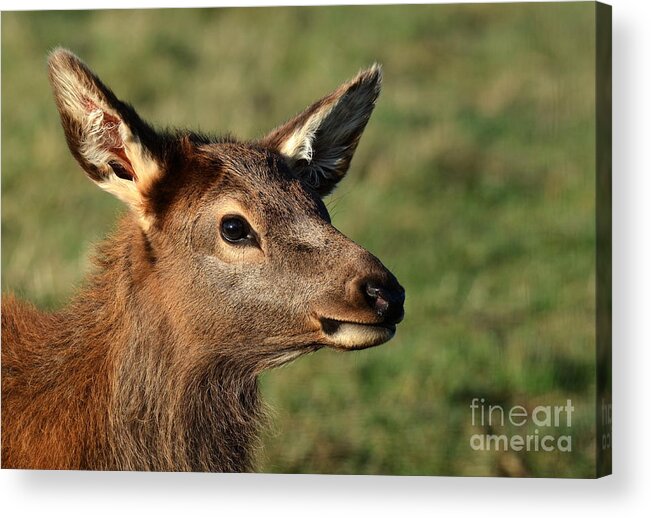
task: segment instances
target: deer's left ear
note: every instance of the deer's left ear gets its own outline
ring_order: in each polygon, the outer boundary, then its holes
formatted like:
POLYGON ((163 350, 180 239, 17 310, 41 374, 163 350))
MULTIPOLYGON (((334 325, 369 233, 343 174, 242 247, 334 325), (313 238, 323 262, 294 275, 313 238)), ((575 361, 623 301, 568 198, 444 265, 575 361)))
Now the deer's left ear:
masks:
POLYGON ((371 115, 380 91, 382 75, 380 66, 376 64, 370 68, 361 72, 352 80, 310 106, 306 110, 272 132, 262 140, 263 144, 276 150, 286 157, 294 172, 322 196, 329 194, 346 173, 362 133, 371 115))

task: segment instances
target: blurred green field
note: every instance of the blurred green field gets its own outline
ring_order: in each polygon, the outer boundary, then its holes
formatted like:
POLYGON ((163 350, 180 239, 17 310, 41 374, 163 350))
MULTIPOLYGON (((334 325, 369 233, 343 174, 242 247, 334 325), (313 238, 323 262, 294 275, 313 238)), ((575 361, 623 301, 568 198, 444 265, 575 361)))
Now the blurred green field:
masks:
POLYGON ((47 82, 44 57, 53 46, 65 45, 84 58, 113 89, 155 124, 230 132, 244 138, 258 137, 375 60, 385 65, 384 91, 345 181, 328 202, 336 226, 381 258, 407 289, 406 317, 393 341, 379 348, 347 354, 325 350, 263 376, 263 391, 274 417, 258 459, 263 471, 310 473, 589 476, 594 474, 595 450, 595 221, 594 4, 534 4, 2 13, 2 287, 49 309, 61 306, 84 278, 93 245, 110 230, 123 206, 88 182, 68 152, 47 82), (468 405, 474 396, 503 406, 574 403, 573 454, 472 452, 468 442, 472 432, 468 405))

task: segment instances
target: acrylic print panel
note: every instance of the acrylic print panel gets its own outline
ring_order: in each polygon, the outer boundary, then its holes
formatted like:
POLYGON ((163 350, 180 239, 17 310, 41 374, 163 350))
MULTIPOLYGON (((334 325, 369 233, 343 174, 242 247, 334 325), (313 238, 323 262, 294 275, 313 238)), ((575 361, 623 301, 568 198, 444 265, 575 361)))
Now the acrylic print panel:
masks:
POLYGON ((2 215, 3 365, 2 460, 4 468, 132 469, 298 473, 546 477, 590 477, 610 473, 610 10, 591 2, 570 3, 7 12, 2 15, 2 215), (54 47, 68 48, 139 114, 113 97, 73 55, 60 51, 50 59, 50 84, 45 60, 54 47), (193 130, 164 133, 165 127, 193 130))

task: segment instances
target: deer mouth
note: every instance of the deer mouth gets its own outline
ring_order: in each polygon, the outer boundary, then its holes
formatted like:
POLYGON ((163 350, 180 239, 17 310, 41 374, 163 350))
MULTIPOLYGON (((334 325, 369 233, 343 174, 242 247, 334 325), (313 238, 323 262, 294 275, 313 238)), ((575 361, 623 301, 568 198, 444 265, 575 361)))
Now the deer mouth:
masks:
POLYGON ((322 331, 327 338, 326 345, 334 348, 348 350, 356 350, 363 349, 379 345, 388 341, 395 335, 396 329, 396 325, 392 324, 372 323, 363 323, 351 321, 345 321, 321 317, 320 320, 322 331))

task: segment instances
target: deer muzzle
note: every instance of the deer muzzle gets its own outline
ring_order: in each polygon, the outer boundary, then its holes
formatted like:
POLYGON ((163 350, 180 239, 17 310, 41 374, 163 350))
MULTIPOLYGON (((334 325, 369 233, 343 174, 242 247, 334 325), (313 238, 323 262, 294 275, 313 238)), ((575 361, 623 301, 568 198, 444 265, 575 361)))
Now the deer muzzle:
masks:
POLYGON ((396 326, 404 319, 404 312, 405 290, 389 272, 385 270, 379 274, 353 277, 347 284, 346 288, 347 308, 341 311, 341 316, 323 316, 319 318, 322 331, 328 345, 335 348, 351 350, 362 349, 382 344, 393 338, 396 332, 396 326))

